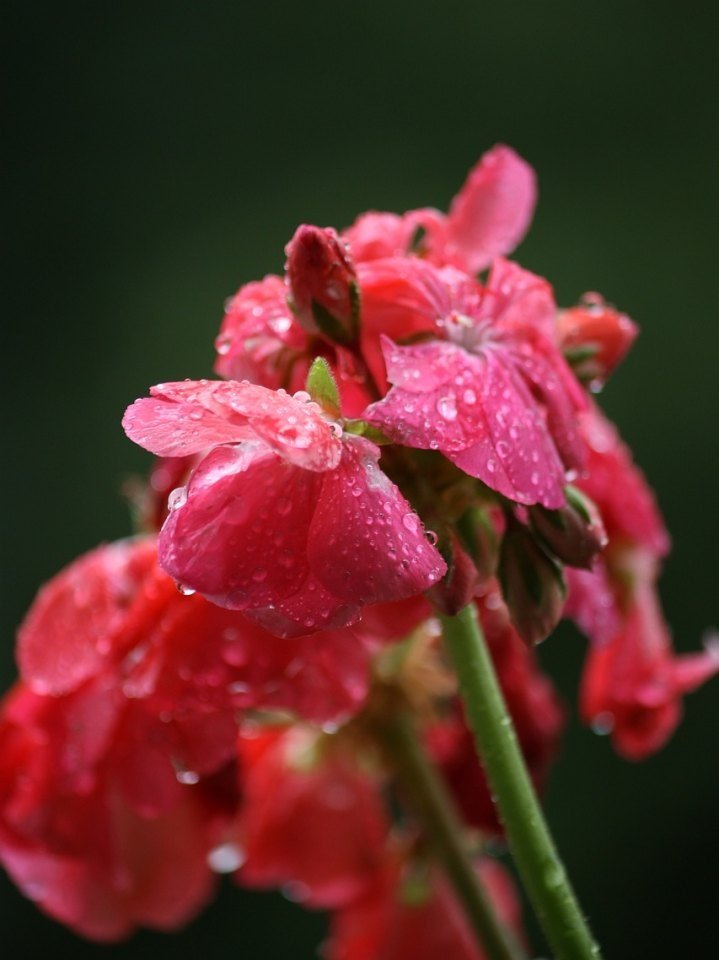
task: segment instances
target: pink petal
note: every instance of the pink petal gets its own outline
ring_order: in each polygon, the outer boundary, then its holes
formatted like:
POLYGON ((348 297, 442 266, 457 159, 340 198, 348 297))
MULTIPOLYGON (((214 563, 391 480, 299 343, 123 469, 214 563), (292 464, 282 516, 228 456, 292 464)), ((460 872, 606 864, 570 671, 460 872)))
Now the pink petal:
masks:
POLYGON ((23 678, 38 692, 55 695, 67 693, 98 672, 110 657, 121 655, 133 638, 127 624, 129 611, 139 587, 156 562, 154 540, 128 541, 97 548, 75 561, 41 589, 18 634, 18 661, 23 678))
POLYGON ((418 228, 423 228, 427 234, 427 244, 430 248, 439 248, 443 247, 446 228, 446 217, 435 210, 426 208, 412 211, 400 216, 392 213, 369 212, 361 215, 354 224, 343 232, 343 238, 349 243, 353 259, 357 263, 391 257, 405 257, 412 253, 412 242, 418 228))
POLYGON ((509 498, 524 504, 540 503, 554 509, 564 502, 564 469, 543 415, 523 378, 501 348, 490 346, 480 355, 471 354, 454 344, 435 341, 410 347, 398 347, 387 343, 385 354, 389 379, 396 385, 385 399, 369 407, 366 418, 400 443, 421 449, 439 449, 463 470, 509 498))
POLYGON ((333 596, 357 603, 373 603, 400 599, 424 592, 446 572, 446 564, 436 549, 427 542, 421 522, 397 488, 377 466, 379 450, 363 438, 346 438, 342 462, 336 470, 325 474, 308 541, 308 556, 314 575, 333 596))
POLYGON ((201 593, 219 605, 233 609, 257 608, 273 604, 299 589, 307 577, 306 542, 321 483, 321 474, 294 466, 259 445, 249 444, 240 447, 218 447, 203 460, 188 484, 186 502, 170 514, 160 535, 159 552, 161 567, 179 582, 201 593))
POLYGON ((199 452, 220 444, 237 442, 252 438, 261 439, 287 460, 309 470, 333 469, 341 455, 340 441, 317 405, 255 384, 231 381, 180 381, 151 387, 152 399, 139 400, 126 411, 123 425, 129 437, 148 450, 162 456, 182 456, 199 452))
POLYGON ((509 253, 522 239, 530 223, 536 201, 536 179, 533 169, 509 147, 499 145, 484 154, 451 204, 448 219, 448 255, 461 258, 466 269, 473 273, 484 269, 494 257, 509 253))
POLYGON ((246 616, 275 635, 283 638, 298 637, 317 630, 335 630, 355 622, 360 615, 361 605, 359 598, 339 598, 324 587, 314 574, 310 573, 295 592, 264 608, 247 610, 246 616))
POLYGON ((520 336, 526 336, 529 330, 540 332, 551 344, 556 342, 556 324, 558 310, 550 283, 544 278, 525 269, 513 262, 500 257, 493 261, 488 281, 485 300, 482 306, 482 316, 486 316, 501 324, 504 330, 516 332, 520 336))

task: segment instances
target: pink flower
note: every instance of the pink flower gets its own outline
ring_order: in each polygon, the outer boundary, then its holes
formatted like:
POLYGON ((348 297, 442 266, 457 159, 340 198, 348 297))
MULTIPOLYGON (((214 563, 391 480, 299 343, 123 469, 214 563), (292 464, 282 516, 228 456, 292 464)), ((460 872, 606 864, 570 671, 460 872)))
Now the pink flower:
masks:
POLYGON ((654 562, 648 555, 637 554, 630 561, 632 585, 627 609, 619 629, 609 642, 591 645, 583 673, 580 700, 582 718, 600 732, 610 733, 615 750, 629 760, 641 760, 664 746, 680 721, 682 696, 698 687, 719 671, 719 650, 713 645, 702 653, 677 655, 672 651, 669 632, 662 615, 654 584, 655 575, 654 562))
POLYGON ((412 243, 419 227, 426 233, 419 243, 419 252, 438 265, 451 264, 473 274, 487 267, 495 257, 509 254, 522 239, 530 223, 536 200, 536 184, 533 169, 509 147, 497 145, 485 154, 472 170, 459 193, 454 199, 446 216, 434 210, 415 210, 401 216, 384 213, 363 214, 344 234, 349 243, 356 262, 406 255, 413 252, 412 243))
POLYGON ((446 564, 427 540, 419 520, 400 493, 377 466, 379 450, 364 438, 343 434, 340 424, 328 421, 314 402, 246 383, 200 382, 166 384, 152 388, 152 398, 139 400, 129 408, 123 421, 128 437, 163 457, 210 450, 193 473, 186 490, 178 494, 159 540, 160 563, 184 588, 195 590, 222 606, 241 610, 275 634, 285 636, 342 626, 356 619, 363 605, 405 598, 423 592, 445 574, 446 564))
POLYGON ((422 449, 438 449, 464 471, 510 499, 523 504, 540 503, 551 509, 563 505, 567 469, 576 469, 583 461, 583 447, 575 419, 585 403, 582 392, 551 340, 555 310, 549 285, 508 261, 497 260, 486 289, 451 268, 440 271, 419 261, 409 269, 403 261, 385 261, 360 273, 364 290, 369 290, 366 300, 382 303, 384 289, 392 332, 402 330, 405 336, 424 330, 445 336, 402 347, 385 338, 383 348, 388 378, 394 385, 386 397, 369 408, 365 417, 399 443, 422 449), (391 277, 393 270, 401 280, 403 295, 391 277))
POLYGON ((243 801, 238 822, 240 844, 246 857, 237 877, 242 885, 261 888, 282 887, 294 898, 311 907, 336 908, 365 893, 371 885, 383 857, 389 827, 378 783, 362 769, 352 751, 306 728, 299 726, 241 733, 238 743, 243 801))

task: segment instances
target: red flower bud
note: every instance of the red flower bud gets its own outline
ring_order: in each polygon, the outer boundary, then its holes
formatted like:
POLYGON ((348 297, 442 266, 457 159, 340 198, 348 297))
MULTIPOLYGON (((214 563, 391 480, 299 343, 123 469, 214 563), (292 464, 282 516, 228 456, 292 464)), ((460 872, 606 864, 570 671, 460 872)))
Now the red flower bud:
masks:
POLYGON ((549 551, 568 566, 591 569, 593 557, 607 544, 607 536, 598 510, 593 502, 574 487, 568 486, 565 491, 567 499, 565 505, 557 510, 549 510, 539 504, 529 510, 532 531, 549 551))
POLYGON ((627 316, 604 302, 599 294, 586 294, 579 306, 559 312, 557 326, 559 341, 577 376, 592 387, 600 388, 627 353, 638 333, 637 325, 627 316))
POLYGON ((309 333, 322 335, 333 342, 348 345, 357 339, 359 328, 359 290, 355 268, 347 248, 334 229, 301 224, 287 247, 286 279, 290 290, 290 304, 301 326, 309 333))

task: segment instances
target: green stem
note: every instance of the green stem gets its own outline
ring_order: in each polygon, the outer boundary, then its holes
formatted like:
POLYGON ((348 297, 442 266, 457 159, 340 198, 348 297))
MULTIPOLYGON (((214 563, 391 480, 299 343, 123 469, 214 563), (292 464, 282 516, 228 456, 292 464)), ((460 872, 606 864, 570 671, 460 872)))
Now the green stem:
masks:
POLYGON ((529 777, 484 638, 478 623, 474 606, 468 606, 455 617, 441 616, 446 644, 457 671, 469 721, 474 733, 477 746, 515 861, 539 920, 558 960, 598 960, 600 953, 586 923, 554 844, 529 777))
POLYGON ((510 931, 501 924, 474 868, 466 847, 462 826, 451 798, 437 772, 429 760, 418 737, 408 711, 400 704, 397 709, 390 711, 382 723, 380 735, 399 779, 420 820, 435 855, 441 862, 450 881, 481 944, 490 960, 523 960, 524 956, 510 931))

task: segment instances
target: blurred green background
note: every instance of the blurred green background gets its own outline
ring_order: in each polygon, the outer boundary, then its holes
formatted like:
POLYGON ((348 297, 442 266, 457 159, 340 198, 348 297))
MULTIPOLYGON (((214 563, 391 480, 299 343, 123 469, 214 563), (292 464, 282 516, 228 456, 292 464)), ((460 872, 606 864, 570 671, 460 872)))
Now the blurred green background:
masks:
MULTIPOLYGON (((127 514, 117 492, 123 476, 148 462, 119 429, 123 407, 157 381, 208 375, 223 301, 242 282, 282 268, 284 244, 300 221, 346 226, 359 210, 445 206, 480 153, 499 140, 515 146, 538 170, 541 200, 532 232, 518 253, 524 265, 549 277, 564 305, 586 290, 599 290, 640 322, 644 334, 603 397, 657 489, 676 543, 663 580, 665 604, 680 649, 695 649, 705 628, 717 623, 717 354, 716 233, 719 210, 716 32, 708 3, 685 12, 670 2, 502 3, 450 0, 443 3, 269 3, 262 9, 231 2, 57 3, 5 0, 5 121, 3 350, 4 440, 0 667, 5 687, 13 678, 12 636, 38 585, 79 552, 128 532, 127 514)), ((609 959, 715 957, 719 839, 717 749, 719 680, 687 701, 686 721, 667 750, 639 767, 617 760, 607 742, 574 725, 550 787, 549 814, 574 880, 609 959)), ((325 922, 276 896, 241 895, 226 885, 217 904, 181 936, 142 934, 126 945, 104 948, 84 943, 38 914, 2 877, 0 935, 11 956, 145 958, 312 957, 325 922)), ((542 657, 569 699, 574 695, 584 642, 568 629, 543 647, 542 657)))

